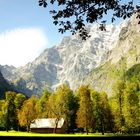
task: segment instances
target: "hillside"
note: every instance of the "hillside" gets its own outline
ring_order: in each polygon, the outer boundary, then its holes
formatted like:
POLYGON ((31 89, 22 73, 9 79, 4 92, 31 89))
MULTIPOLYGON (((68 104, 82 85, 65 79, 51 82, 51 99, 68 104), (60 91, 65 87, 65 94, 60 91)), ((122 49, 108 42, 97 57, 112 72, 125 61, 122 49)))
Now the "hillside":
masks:
POLYGON ((140 26, 138 23, 138 19, 137 21, 134 15, 131 20, 129 20, 128 24, 125 26, 124 26, 119 35, 119 39, 117 43, 116 47, 111 50, 110 53, 109 57, 106 63, 92 71, 84 80, 84 83, 88 84, 92 87, 99 91, 106 91, 110 96, 112 93, 112 89, 115 83, 118 79, 122 79, 131 80, 131 79, 133 76, 137 77, 140 71, 139 67, 140 63, 140 26))
POLYGON ((99 91, 103 90, 107 92, 108 94, 112 94, 112 88, 115 83, 117 79, 121 79, 130 68, 140 63, 140 30, 138 22, 135 14, 131 19, 127 21, 123 21, 120 25, 106 25, 106 31, 100 31, 97 25, 88 25, 87 28, 92 37, 83 42, 77 35, 64 37, 59 43, 52 47, 47 49, 38 57, 32 62, 22 67, 17 68, 10 66, 1 66, 1 71, 5 79, 9 81, 14 83, 18 91, 26 93, 26 95, 30 96, 33 94, 41 94, 43 89, 48 88, 49 90, 53 90, 61 84, 66 82, 72 90, 76 90, 81 83, 88 84, 92 87, 99 91))
POLYGON ((92 69, 94 69, 104 63, 105 63, 108 57, 108 52, 114 47, 117 42, 118 38, 118 35, 121 29, 121 27, 113 25, 107 25, 106 29, 108 30, 104 31, 100 31, 98 27, 98 25, 88 25, 87 28, 91 36, 88 40, 84 41, 81 40, 77 35, 71 36, 67 36, 62 39, 62 41, 51 48, 47 48, 42 54, 32 62, 24 66, 17 69, 13 67, 8 66, 4 66, 1 68, 3 74, 5 78, 14 83, 17 88, 28 95, 35 94, 40 94, 44 88, 49 88, 50 90, 54 90, 57 86, 63 83, 66 83, 70 85, 71 89, 75 90, 92 69))
POLYGON ((9 84, 7 80, 5 80, 1 72, 0 73, 0 99, 5 97, 5 94, 3 94, 7 91, 13 91, 13 89, 12 85, 9 84))

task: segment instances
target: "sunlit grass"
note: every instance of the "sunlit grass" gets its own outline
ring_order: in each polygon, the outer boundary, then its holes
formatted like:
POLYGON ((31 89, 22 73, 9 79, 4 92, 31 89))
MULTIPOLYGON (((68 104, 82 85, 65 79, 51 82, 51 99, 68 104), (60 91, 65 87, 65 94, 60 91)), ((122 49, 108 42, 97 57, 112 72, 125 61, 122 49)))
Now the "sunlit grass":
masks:
POLYGON ((87 135, 86 133, 82 133, 68 134, 52 134, 54 133, 48 134, 35 133, 29 132, 30 133, 26 132, 10 131, 8 132, 4 131, 0 131, 0 136, 21 136, 25 137, 23 136, 32 137, 84 137, 82 136, 87 137, 104 137, 108 136, 106 137, 119 136, 140 136, 140 134, 128 135, 115 134, 111 133, 106 133, 103 135, 100 133, 90 133, 87 135))

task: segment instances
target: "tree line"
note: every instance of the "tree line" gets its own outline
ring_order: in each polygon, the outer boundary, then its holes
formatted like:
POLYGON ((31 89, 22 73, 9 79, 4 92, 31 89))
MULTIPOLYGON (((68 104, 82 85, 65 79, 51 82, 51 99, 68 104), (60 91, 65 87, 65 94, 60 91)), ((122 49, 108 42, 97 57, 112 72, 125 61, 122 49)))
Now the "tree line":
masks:
POLYGON ((40 97, 34 95, 29 98, 27 98, 24 94, 20 93, 16 93, 11 91, 5 92, 5 99, 0 100, 0 129, 8 131, 12 129, 19 131, 30 131, 30 125, 34 119, 39 118, 57 118, 57 120, 63 117, 66 123, 66 133, 76 132, 80 132, 93 133, 99 132, 103 134, 106 133, 126 133, 131 134, 136 133, 140 133, 140 92, 139 85, 134 82, 124 82, 120 80, 115 84, 113 92, 111 97, 108 97, 107 93, 103 92, 98 92, 87 85, 82 85, 74 92, 70 89, 68 85, 64 84, 60 85, 53 93, 49 92, 47 89, 43 91, 42 96, 40 97))

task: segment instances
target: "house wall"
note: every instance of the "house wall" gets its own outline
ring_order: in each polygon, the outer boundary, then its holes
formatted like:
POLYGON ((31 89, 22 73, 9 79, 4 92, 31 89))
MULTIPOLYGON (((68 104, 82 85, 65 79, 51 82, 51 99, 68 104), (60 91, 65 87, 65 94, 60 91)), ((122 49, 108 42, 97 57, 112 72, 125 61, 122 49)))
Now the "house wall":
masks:
MULTIPOLYGON (((40 133, 54 133, 54 128, 30 128, 31 132, 40 133)), ((61 128, 57 128, 56 131, 57 134, 64 134, 66 131, 65 132, 66 128, 66 123, 64 120, 64 123, 62 127, 61 128)))
MULTIPOLYGON (((40 133, 54 133, 54 128, 31 128, 31 132, 40 133)), ((62 127, 63 128, 58 128, 56 129, 56 133, 60 134, 64 134, 65 132, 64 128, 62 127)))

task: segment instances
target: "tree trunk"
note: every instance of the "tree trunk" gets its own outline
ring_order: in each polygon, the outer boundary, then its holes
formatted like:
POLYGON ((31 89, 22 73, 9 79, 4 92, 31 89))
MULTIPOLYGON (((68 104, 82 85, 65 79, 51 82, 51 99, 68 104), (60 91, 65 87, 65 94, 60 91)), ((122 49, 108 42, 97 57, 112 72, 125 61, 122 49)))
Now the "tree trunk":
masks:
POLYGON ((104 135, 104 131, 102 129, 102 135, 104 135))
POLYGON ((59 119, 56 119, 55 124, 54 133, 56 133, 56 130, 58 125, 59 119))
POLYGON ((86 132, 88 136, 88 128, 86 126, 86 132))
POLYGON ((29 125, 27 125, 27 131, 29 134, 29 125))
POLYGON ((103 136, 104 134, 104 128, 102 120, 101 121, 101 130, 103 136))

